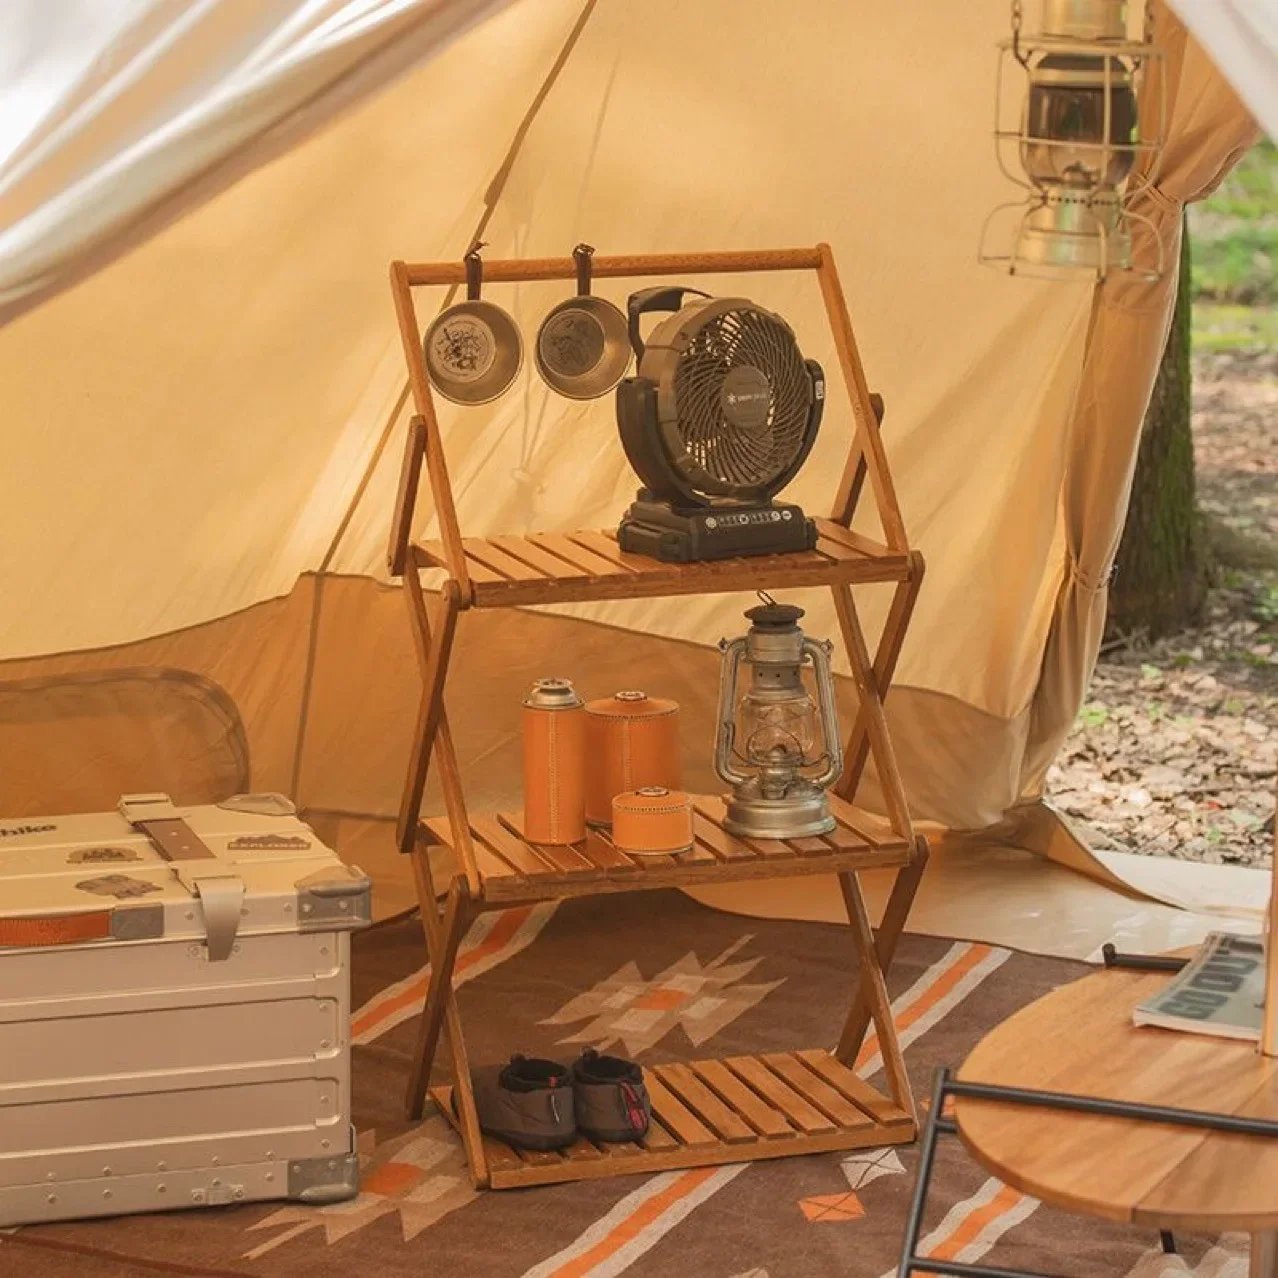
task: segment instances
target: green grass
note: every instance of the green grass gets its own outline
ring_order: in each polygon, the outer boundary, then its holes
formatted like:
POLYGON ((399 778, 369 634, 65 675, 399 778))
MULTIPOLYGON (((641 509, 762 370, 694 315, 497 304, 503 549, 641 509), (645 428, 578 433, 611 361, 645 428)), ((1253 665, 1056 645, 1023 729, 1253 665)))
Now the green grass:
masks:
POLYGON ((1197 207, 1208 212, 1225 216, 1246 219, 1278 214, 1278 145, 1266 138, 1255 145, 1223 181, 1215 193, 1197 207))
POLYGON ((1261 221, 1237 224, 1220 236, 1196 239, 1191 245, 1194 300, 1257 306, 1278 304, 1278 219, 1274 219, 1273 226, 1261 221))
MULTIPOLYGON (((1241 306, 1278 306, 1278 147, 1267 139, 1254 146, 1209 199, 1191 207, 1189 218, 1191 240, 1194 301, 1241 306)), ((1255 336, 1272 338, 1272 323, 1255 336)))
POLYGON ((1254 306, 1216 303, 1195 300, 1192 310, 1192 340, 1194 349, 1214 351, 1238 349, 1278 349, 1278 306, 1254 306))

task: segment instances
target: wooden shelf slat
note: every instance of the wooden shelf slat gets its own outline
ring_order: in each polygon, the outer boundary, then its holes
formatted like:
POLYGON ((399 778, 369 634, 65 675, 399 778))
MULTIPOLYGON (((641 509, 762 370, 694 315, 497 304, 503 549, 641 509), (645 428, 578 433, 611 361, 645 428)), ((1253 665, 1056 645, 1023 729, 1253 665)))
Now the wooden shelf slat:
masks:
POLYGON ((720 1060, 691 1061, 690 1067, 712 1090, 729 1104, 763 1137, 776 1138, 793 1135, 794 1130, 785 1117, 748 1087, 721 1062, 720 1060))
POLYGON ((797 851, 806 855, 827 855, 835 850, 835 845, 827 839, 820 837, 804 837, 790 840, 791 846, 797 851))
MULTIPOLYGON (((674 1149, 679 1147, 679 1141, 654 1117, 650 1121, 648 1131, 640 1143, 647 1151, 658 1151, 674 1149)), ((614 1150, 620 1152, 633 1151, 633 1146, 613 1146, 614 1150)))
POLYGON ((506 580, 546 582, 550 579, 547 573, 530 565, 498 546, 491 540, 476 538, 464 538, 462 543, 468 562, 477 562, 497 573, 506 580))
POLYGON ((580 569, 589 577, 593 579, 609 576, 616 571, 615 566, 608 560, 578 545, 563 533, 548 533, 546 534, 529 534, 527 540, 540 548, 544 549, 580 569))
MULTIPOLYGON (((902 1143, 914 1137, 915 1122, 828 1053, 814 1049, 789 1056, 743 1056, 672 1063, 645 1069, 645 1081, 654 1110, 647 1135, 639 1142, 596 1143, 583 1136, 562 1152, 518 1151, 488 1135, 482 1137, 492 1189, 500 1189, 760 1159, 902 1143), (854 1078, 860 1100, 853 1104, 847 1094, 847 1078, 854 1078), (866 1105, 886 1115, 881 1122, 869 1117, 866 1105), (792 1074, 799 1084, 792 1088, 777 1070, 792 1074)), ((433 1087, 430 1094, 455 1128, 451 1085, 433 1087)))
POLYGON ((605 1155, 602 1150, 587 1139, 583 1137, 578 1140, 564 1152, 564 1156, 573 1161, 589 1161, 602 1159, 605 1155))
POLYGON ((675 854, 674 860, 677 865, 701 865, 717 863, 718 858, 708 849, 695 842, 692 847, 682 852, 675 854))
POLYGON ((655 1072, 665 1086, 716 1132, 720 1139, 729 1143, 741 1143, 755 1139, 755 1131, 740 1115, 714 1093, 684 1064, 656 1066, 655 1072))
POLYGON ((568 534, 574 543, 598 555, 625 572, 636 574, 644 574, 652 571, 653 565, 661 563, 644 556, 625 551, 618 545, 615 535, 594 531, 581 531, 568 534))
POLYGON ((713 810, 706 810, 707 797, 698 796, 694 801, 694 831, 699 843, 709 848, 720 859, 726 861, 754 861, 755 855, 749 847, 722 829, 718 823, 713 810))
POLYGON ((528 538, 510 535, 489 537, 491 544, 512 557, 540 570, 544 576, 566 578, 592 576, 589 571, 558 556, 528 538))
POLYGON ((854 836, 872 845, 890 840, 895 837, 887 822, 861 809, 856 808, 831 792, 828 797, 832 814, 840 824, 841 830, 835 834, 841 833, 845 835, 850 832, 854 836))
POLYGON ((607 872, 635 875, 642 873, 642 867, 635 860, 616 849, 605 832, 597 830, 589 830, 583 848, 584 853, 598 867, 607 872))
POLYGON ((745 1083, 782 1113, 793 1126, 804 1133, 832 1132, 837 1129, 837 1124, 781 1079, 758 1058, 751 1056, 730 1058, 724 1063, 745 1083))
POLYGON ((522 813, 500 813, 498 820, 515 837, 522 840, 535 851, 539 858, 548 863, 559 873, 583 879, 598 878, 604 871, 574 844, 559 844, 533 843, 522 833, 522 813))
POLYGON ((692 1148, 714 1145, 719 1141, 712 1131, 673 1094, 658 1077, 650 1071, 645 1071, 645 1082, 654 1114, 661 1122, 683 1145, 692 1148))
MULTIPOLYGON (((722 830, 725 809, 721 797, 693 795, 696 844, 690 851, 671 855, 631 855, 615 846, 607 829, 590 830, 583 842, 563 845, 532 844, 522 836, 520 813, 469 813, 468 820, 480 878, 487 900, 504 902, 559 898, 597 893, 815 873, 909 863, 915 854, 913 843, 894 835, 885 824, 831 796, 832 808, 842 825, 834 833, 821 839, 771 840, 740 840, 722 830), (847 827, 850 820, 873 834, 874 843, 847 827)), ((431 841, 451 847, 452 833, 445 817, 426 817, 423 823, 431 841)))
POLYGON ((875 1122, 887 1123, 899 1121, 908 1117, 902 1109, 875 1089, 829 1053, 821 1050, 804 1050, 794 1054, 849 1099, 875 1122))
POLYGON ((811 1103, 833 1120, 840 1127, 848 1128, 869 1125, 872 1121, 861 1110, 795 1056, 783 1053, 765 1055, 762 1059, 764 1063, 811 1103))
POLYGON ((562 1151, 545 1151, 522 1149, 516 1151, 522 1162, 531 1166, 538 1167, 555 1166, 565 1159, 571 1159, 572 1146, 562 1151))
MULTIPOLYGON (((781 555, 766 555, 682 564, 667 563, 620 549, 614 531, 582 531, 471 538, 462 540, 468 574, 474 588, 474 605, 480 607, 520 606, 561 602, 719 592, 865 582, 903 580, 910 571, 909 555, 896 553, 829 520, 818 519, 819 541, 815 550, 781 555)), ((446 567, 446 553, 442 542, 419 543, 418 553, 433 567, 446 567)))
POLYGON ((538 856, 532 847, 506 829, 494 815, 477 814, 470 817, 471 832, 485 843, 521 876, 539 876, 554 870, 553 866, 538 856))

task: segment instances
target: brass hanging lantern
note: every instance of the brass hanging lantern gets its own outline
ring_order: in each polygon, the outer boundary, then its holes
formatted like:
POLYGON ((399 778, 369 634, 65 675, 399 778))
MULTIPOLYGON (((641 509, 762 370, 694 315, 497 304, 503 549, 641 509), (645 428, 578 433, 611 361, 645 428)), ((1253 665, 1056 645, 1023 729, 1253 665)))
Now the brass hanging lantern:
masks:
POLYGON ((1012 38, 1001 43, 995 137, 1000 164, 1007 176, 1030 192, 1029 200, 994 209, 982 233, 980 261, 1012 273, 1059 278, 1087 275, 1100 279, 1115 270, 1132 270, 1154 280, 1163 273, 1161 244, 1152 222, 1131 208, 1131 195, 1149 181, 1162 144, 1165 78, 1149 74, 1162 53, 1153 42, 1153 0, 1145 0, 1144 27, 1139 39, 1129 39, 1127 0, 1041 0, 1041 31, 1032 35, 1023 29, 1022 0, 1012 0, 1012 38), (1018 67, 1026 81, 1016 122, 1005 117, 1009 101, 1006 80, 1018 67), (1148 247, 1133 248, 1133 226, 1142 223, 1149 229, 1148 247))

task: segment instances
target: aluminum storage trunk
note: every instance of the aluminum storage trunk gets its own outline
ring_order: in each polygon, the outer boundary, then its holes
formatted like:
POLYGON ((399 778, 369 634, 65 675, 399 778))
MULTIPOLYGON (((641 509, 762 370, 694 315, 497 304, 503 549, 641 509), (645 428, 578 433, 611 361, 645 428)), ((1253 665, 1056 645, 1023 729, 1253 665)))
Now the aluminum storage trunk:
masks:
POLYGON ((0 1225, 283 1198, 329 1203, 357 1192, 357 1163, 349 1113, 349 931, 370 922, 369 880, 323 845, 280 795, 237 796, 222 805, 175 808, 164 795, 125 796, 117 812, 0 821, 0 1225))

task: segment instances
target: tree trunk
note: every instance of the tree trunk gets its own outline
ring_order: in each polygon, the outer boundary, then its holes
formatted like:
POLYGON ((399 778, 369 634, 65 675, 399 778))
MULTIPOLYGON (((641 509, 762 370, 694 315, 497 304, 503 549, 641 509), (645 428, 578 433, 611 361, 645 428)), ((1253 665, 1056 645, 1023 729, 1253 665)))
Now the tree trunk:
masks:
POLYGON ((1210 577, 1210 548, 1196 500, 1191 414, 1191 282, 1188 226, 1183 226, 1179 278, 1172 324, 1143 426, 1129 509, 1110 588, 1107 627, 1108 636, 1154 639, 1187 627, 1200 615, 1210 577))

